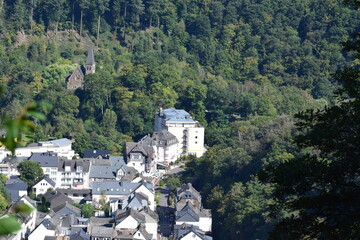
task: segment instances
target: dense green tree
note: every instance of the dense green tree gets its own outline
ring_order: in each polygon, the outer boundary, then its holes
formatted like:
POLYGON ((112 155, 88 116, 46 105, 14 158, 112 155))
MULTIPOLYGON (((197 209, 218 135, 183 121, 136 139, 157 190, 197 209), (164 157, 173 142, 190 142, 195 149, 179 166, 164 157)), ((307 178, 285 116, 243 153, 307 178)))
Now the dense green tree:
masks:
POLYGON ((93 216, 95 211, 95 209, 93 205, 88 203, 86 204, 82 204, 74 203, 73 205, 81 209, 81 215, 85 218, 89 218, 93 216))
POLYGON ((21 179, 27 183, 29 187, 32 187, 37 180, 44 176, 44 175, 43 171, 41 167, 38 163, 30 161, 24 161, 19 164, 17 168, 20 174, 20 179, 21 179))
MULTIPOLYGON (((276 185, 275 197, 276 209, 279 213, 279 221, 273 234, 273 239, 295 239, 314 238, 318 239, 357 238, 360 220, 356 213, 360 210, 356 200, 359 196, 358 181, 359 168, 358 163, 359 158, 357 148, 359 141, 360 122, 359 115, 359 101, 360 72, 357 65, 337 73, 336 79, 343 83, 337 94, 338 104, 318 111, 310 110, 297 115, 297 125, 305 133, 297 137, 297 144, 304 149, 308 147, 311 151, 295 159, 282 161, 271 166, 267 173, 267 179, 276 185)), ((355 42, 357 44, 359 40, 357 38, 355 42)), ((354 50, 359 51, 357 46, 354 50)))

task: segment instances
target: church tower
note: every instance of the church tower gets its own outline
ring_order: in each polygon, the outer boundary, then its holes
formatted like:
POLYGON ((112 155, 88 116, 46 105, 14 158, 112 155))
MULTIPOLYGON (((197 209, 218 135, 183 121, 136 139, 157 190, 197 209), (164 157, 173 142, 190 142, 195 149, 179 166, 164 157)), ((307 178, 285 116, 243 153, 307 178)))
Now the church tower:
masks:
POLYGON ((85 73, 86 75, 89 74, 95 73, 95 61, 94 57, 93 46, 91 42, 90 43, 90 47, 89 49, 87 58, 85 66, 85 73))

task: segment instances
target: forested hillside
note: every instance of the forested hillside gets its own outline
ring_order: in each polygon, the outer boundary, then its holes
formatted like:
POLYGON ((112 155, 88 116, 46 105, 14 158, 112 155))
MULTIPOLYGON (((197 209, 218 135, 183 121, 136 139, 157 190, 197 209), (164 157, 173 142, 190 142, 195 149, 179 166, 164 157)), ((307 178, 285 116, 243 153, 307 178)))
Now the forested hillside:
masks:
POLYGON ((26 103, 47 101, 38 109, 47 116, 47 121, 37 123, 33 141, 64 137, 77 139, 73 147, 81 154, 85 148, 110 148, 114 154, 120 152, 124 141, 135 140, 153 131, 154 114, 159 107, 175 107, 187 110, 206 127, 206 139, 209 149, 203 158, 189 162, 189 171, 198 178, 194 185, 201 190, 206 200, 205 206, 213 208, 214 234, 215 239, 267 239, 267 232, 273 226, 268 207, 272 188, 259 182, 255 176, 264 166, 294 158, 300 151, 291 143, 295 132, 292 114, 307 108, 319 108, 334 104, 333 91, 338 87, 331 74, 350 64, 351 53, 344 52, 340 43, 345 41, 360 28, 360 13, 343 5, 341 0, 259 0, 30 0, 0 0, 0 81, 4 90, 0 98, 0 115, 15 117, 26 103), (66 77, 80 64, 84 64, 90 41, 94 43, 95 57, 97 72, 86 76, 84 90, 71 91, 66 89, 66 77))

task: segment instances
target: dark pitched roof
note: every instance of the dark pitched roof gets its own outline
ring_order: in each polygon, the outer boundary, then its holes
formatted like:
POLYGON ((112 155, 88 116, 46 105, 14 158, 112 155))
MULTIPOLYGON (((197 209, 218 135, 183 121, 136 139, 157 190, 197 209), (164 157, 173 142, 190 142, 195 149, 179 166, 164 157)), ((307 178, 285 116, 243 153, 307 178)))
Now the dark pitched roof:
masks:
POLYGON ((57 166, 59 159, 57 153, 51 152, 45 152, 43 153, 33 153, 29 159, 29 161, 31 161, 39 163, 41 166, 42 167, 57 167, 57 166))
POLYGON ((205 235, 205 233, 197 226, 196 226, 189 224, 185 224, 185 223, 181 225, 175 225, 174 228, 174 239, 179 239, 185 236, 190 233, 192 233, 198 236, 200 239, 205 240, 212 240, 212 237, 210 236, 205 235))
POLYGON ((183 199, 197 199, 201 204, 201 196, 199 192, 193 187, 191 183, 186 183, 188 184, 184 184, 181 186, 182 187, 177 189, 177 198, 178 200, 183 199))
POLYGON ((40 182, 40 181, 44 180, 48 182, 51 186, 55 188, 56 183, 47 176, 43 176, 45 177, 41 178, 37 181, 36 182, 34 185, 34 186, 40 182))
POLYGON ((112 166, 98 166, 94 165, 91 167, 90 176, 88 177, 93 178, 98 178, 111 179, 115 179, 118 169, 118 167, 112 166))
POLYGON ((20 196, 19 195, 19 191, 27 191, 28 186, 26 182, 22 181, 20 178, 16 177, 12 178, 10 178, 6 183, 6 187, 11 198, 13 202, 19 201, 18 200, 22 197, 20 196))
POLYGON ((109 158, 111 166, 117 166, 121 167, 125 165, 126 167, 126 164, 124 160, 124 157, 122 156, 110 156, 109 158))
POLYGON ((43 196, 46 201, 50 203, 50 208, 53 209, 67 202, 69 203, 73 203, 74 201, 62 193, 57 191, 53 191, 55 192, 46 192, 43 196))
POLYGON ((198 222, 200 217, 200 211, 193 206, 190 202, 187 202, 185 206, 181 210, 176 212, 176 219, 177 221, 188 222, 198 222))
POLYGON ((154 132, 152 136, 153 141, 155 142, 157 146, 167 146, 179 143, 179 142, 175 135, 174 135, 167 130, 165 129, 162 130, 158 132, 154 132))
POLYGON ((126 155, 128 155, 132 152, 138 152, 142 154, 147 157, 153 157, 151 156, 155 153, 154 152, 153 148, 148 146, 144 146, 141 142, 136 143, 132 142, 126 142, 125 149, 126 147, 126 155))
POLYGON ((90 235, 85 232, 84 230, 81 230, 75 234, 70 236, 70 240, 90 240, 90 235))
POLYGON ((112 227, 113 225, 113 218, 105 218, 91 217, 89 221, 89 226, 90 226, 94 227, 92 226, 105 227, 112 227))
POLYGON ((130 208, 131 209, 121 210, 117 209, 115 219, 117 224, 118 224, 125 220, 127 217, 131 216, 139 223, 137 224, 145 223, 145 216, 142 215, 138 212, 130 208))
POLYGON ((131 167, 127 167, 125 172, 125 176, 121 178, 123 179, 120 180, 125 181, 131 181, 137 177, 139 176, 139 174, 137 170, 135 168, 131 167))
POLYGON ((58 206, 53 208, 53 211, 58 215, 63 215, 72 214, 76 216, 81 216, 81 210, 78 208, 67 202, 64 203, 58 206))
POLYGON ((79 189, 73 188, 63 189, 57 188, 57 192, 58 191, 66 195, 67 194, 84 194, 89 195, 91 194, 91 190, 89 189, 79 189))
POLYGON ((90 168, 90 160, 88 159, 69 160, 67 160, 61 159, 58 163, 57 168, 58 166, 58 171, 62 171, 61 172, 65 171, 65 167, 68 166, 70 167, 70 171, 72 172, 76 172, 77 168, 77 167, 81 167, 83 172, 89 172, 90 168))
POLYGON ((40 224, 43 224, 44 225, 46 229, 51 230, 55 230, 57 225, 55 224, 51 221, 53 219, 46 219, 40 224))
POLYGON ((105 191, 105 195, 128 195, 130 194, 142 184, 140 183, 136 183, 128 182, 122 181, 124 182, 112 181, 106 181, 102 182, 93 182, 92 190, 92 194, 95 195, 100 195, 103 190, 105 191))
POLYGON ((127 199, 123 201, 122 209, 129 208, 131 208, 135 210, 139 210, 145 208, 143 207, 148 207, 148 197, 141 193, 134 193, 127 199))
POLYGON ((90 42, 90 45, 87 57, 86 64, 87 65, 91 65, 95 64, 95 62, 93 48, 92 42, 90 42))
POLYGON ((169 108, 167 109, 163 109, 158 115, 163 114, 163 118, 168 122, 181 122, 194 123, 196 122, 189 113, 184 110, 180 109, 169 108))
POLYGON ((44 240, 57 240, 57 236, 45 236, 44 240))
POLYGON ((150 209, 151 208, 145 208, 140 211, 138 212, 141 214, 145 216, 147 223, 148 221, 148 219, 146 215, 147 215, 153 219, 154 221, 158 222, 159 218, 158 214, 150 209))
POLYGON ((93 226, 95 227, 91 227, 89 232, 90 232, 91 237, 105 237, 111 239, 111 237, 113 233, 114 229, 111 227, 93 226))
POLYGON ((99 157, 107 159, 109 158, 109 154, 110 154, 109 150, 93 149, 86 149, 84 152, 84 158, 97 158, 99 157))

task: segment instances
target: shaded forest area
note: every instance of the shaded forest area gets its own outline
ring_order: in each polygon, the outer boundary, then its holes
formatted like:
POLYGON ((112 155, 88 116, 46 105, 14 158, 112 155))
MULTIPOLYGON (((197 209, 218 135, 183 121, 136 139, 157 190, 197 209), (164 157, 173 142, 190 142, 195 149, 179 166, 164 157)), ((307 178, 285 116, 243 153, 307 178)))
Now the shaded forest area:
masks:
POLYGON ((215 239, 266 239, 268 230, 272 229, 274 222, 270 214, 272 187, 259 181, 255 174, 265 167, 278 162, 285 162, 305 153, 306 149, 300 151, 293 143, 293 137, 298 134, 294 126, 293 114, 308 108, 320 108, 334 104, 333 92, 338 86, 331 74, 351 64, 352 52, 344 52, 340 43, 346 41, 353 32, 359 31, 360 13, 350 9, 337 0, 314 1, 298 0, 259 1, 251 0, 33 0, 0 0, 0 82, 5 89, 0 99, 0 115, 15 117, 28 102, 47 100, 47 104, 40 105, 40 109, 47 117, 47 121, 37 121, 33 141, 64 137, 75 138, 74 148, 81 154, 85 148, 101 148, 111 149, 113 154, 120 153, 123 142, 138 138, 153 131, 154 114, 159 107, 175 107, 187 110, 206 127, 206 139, 209 149, 203 158, 190 161, 188 165, 190 173, 196 176, 195 186, 200 190, 206 200, 205 206, 213 209, 214 235, 215 239), (66 90, 65 77, 85 61, 90 39, 95 45, 96 74, 86 76, 85 89, 74 92, 66 90))

